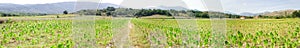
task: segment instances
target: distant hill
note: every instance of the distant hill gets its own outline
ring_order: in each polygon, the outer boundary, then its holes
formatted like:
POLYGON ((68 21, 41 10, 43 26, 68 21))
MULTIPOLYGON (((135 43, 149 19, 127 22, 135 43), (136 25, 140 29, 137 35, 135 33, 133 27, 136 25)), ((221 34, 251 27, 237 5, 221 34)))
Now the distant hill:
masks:
POLYGON ((259 14, 247 12, 242 12, 244 13, 240 13, 239 15, 244 16, 257 16, 259 14))
POLYGON ((73 12, 84 9, 98 9, 94 6, 98 6, 99 8, 100 9, 108 7, 119 7, 121 6, 109 3, 104 3, 98 4, 100 3, 86 2, 59 2, 61 3, 57 3, 43 4, 29 4, 21 5, 17 4, 3 3, 0 4, 0 12, 18 12, 33 13, 41 13, 54 14, 61 13, 65 10, 70 11, 68 12, 73 12), (89 5, 90 6, 81 7, 79 8, 78 6, 78 8, 74 5, 79 4, 89 5), (75 9, 77 10, 74 10, 75 9))
POLYGON ((184 7, 178 6, 174 6, 170 7, 166 6, 151 6, 147 7, 144 8, 148 9, 158 9, 167 10, 171 9, 178 10, 189 10, 189 9, 184 7))
MULTIPOLYGON (((61 13, 65 10, 69 11, 70 12, 75 12, 80 10, 89 9, 97 9, 98 6, 98 9, 101 9, 109 7, 113 7, 117 8, 122 7, 122 6, 114 4, 108 3, 102 3, 98 4, 100 3, 88 2, 59 2, 61 3, 56 3, 40 4, 27 4, 23 5, 17 4, 4 3, 0 3, 0 12, 16 12, 33 13, 39 13, 56 14, 61 13), (78 7, 81 6, 77 4, 80 4, 84 6, 85 7, 78 7), (74 10, 75 9, 77 10, 74 10)), ((188 10, 188 8, 186 8, 178 6, 172 7, 162 6, 159 6, 155 7, 147 7, 145 8, 154 9, 160 9, 167 10, 171 9, 180 10, 188 10)))
POLYGON ((285 16, 290 15, 295 11, 297 10, 279 10, 281 11, 277 11, 269 12, 262 13, 259 15, 266 16, 285 16))

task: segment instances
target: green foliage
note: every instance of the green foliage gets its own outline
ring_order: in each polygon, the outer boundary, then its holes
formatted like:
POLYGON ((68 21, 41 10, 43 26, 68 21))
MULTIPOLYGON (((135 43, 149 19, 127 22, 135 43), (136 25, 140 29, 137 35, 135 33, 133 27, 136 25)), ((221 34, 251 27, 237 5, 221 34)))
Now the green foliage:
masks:
MULTIPOLYGON (((3 26, 0 23, 0 48, 4 46, 2 45, 6 45, 3 47, 15 47, 19 46, 24 47, 32 46, 37 47, 43 47, 62 48, 74 48, 75 42, 74 44, 74 40, 72 40, 72 20, 41 20, 37 21, 20 21, 13 23, 8 23, 3 26)), ((112 33, 112 27, 117 28, 123 27, 121 26, 126 23, 128 23, 123 20, 116 20, 113 22, 118 22, 114 24, 116 25, 112 25, 112 20, 96 20, 95 24, 96 38, 97 36, 96 41, 98 45, 103 45, 104 47, 111 43, 112 38, 114 33, 112 33)))
POLYGON ((56 18, 60 18, 59 14, 58 16, 57 14, 56 18))
POLYGON ((300 17, 300 10, 296 11, 294 11, 293 14, 294 17, 300 17))
POLYGON ((4 46, 0 45, 0 48, 4 48, 4 46))
POLYGON ((155 9, 151 10, 153 9, 141 9, 140 11, 135 14, 135 16, 141 17, 142 16, 149 16, 157 14, 162 15, 172 16, 170 12, 167 11, 169 10, 165 10, 155 9))
POLYGON ((12 23, 14 21, 10 18, 6 21, 4 22, 6 23, 12 23))
POLYGON ((68 12, 69 11, 65 10, 64 9, 63 14, 68 14, 68 12))
MULTIPOLYGON (((227 25, 226 29, 228 30, 225 35, 226 39, 219 43, 224 43, 228 47, 244 47, 248 48, 257 47, 287 47, 291 48, 300 46, 298 38, 300 33, 299 23, 300 19, 287 19, 285 20, 226 20, 226 25, 227 25)), ((134 43, 132 45, 144 45, 147 47, 154 44, 158 44, 166 47, 189 46, 195 45, 197 47, 212 47, 214 40, 211 38, 215 35, 212 31, 212 26, 210 26, 212 22, 209 20, 195 20, 197 21, 196 25, 198 26, 197 30, 191 30, 184 28, 182 28, 182 24, 178 24, 177 25, 178 21, 173 19, 166 19, 162 20, 158 19, 133 19, 129 21, 134 25, 130 37, 134 43), (143 39, 133 39, 136 38, 131 36, 136 33, 141 33, 139 37, 143 37, 143 39), (157 31, 157 34, 163 34, 158 37, 154 37, 150 34, 157 31), (142 42, 135 42, 138 40, 142 40, 142 42), (165 38, 159 38, 163 36, 165 38), (141 43, 139 44, 134 44, 135 43, 141 43)), ((72 20, 45 20, 41 21, 24 21, 16 22, 9 24, 0 25, 1 31, 0 38, 0 47, 14 47, 19 46, 23 47, 28 45, 32 45, 35 47, 40 47, 63 48, 74 48, 75 44, 74 40, 70 37, 72 34, 72 20), (44 43, 43 46, 39 44, 44 43)), ((112 32, 114 28, 126 27, 127 21, 129 20, 116 20, 100 19, 95 21, 96 41, 97 45, 106 47, 107 46, 114 43, 112 40, 114 35, 115 37, 115 32, 112 32)), ((186 21, 192 21, 190 20, 183 20, 186 21)))
POLYGON ((21 13, 17 12, 7 13, 0 12, 0 17, 4 17, 15 16, 41 16, 46 15, 48 14, 40 13, 21 13))
POLYGON ((107 7, 106 10, 109 11, 114 11, 117 10, 113 7, 107 7))
MULTIPOLYGON (((119 8, 109 7, 104 9, 90 10, 81 10, 74 13, 75 14, 93 15, 102 16, 121 16, 138 17, 136 18, 141 17, 156 15, 160 15, 173 16, 186 16, 200 18, 209 18, 209 16, 208 11, 203 12, 205 11, 191 10, 176 10, 170 9, 170 10, 154 9, 140 9, 124 8, 119 8)), ((238 15, 229 14, 218 12, 213 12, 213 14, 220 14, 225 15, 226 18, 235 18, 240 16, 238 15)))
MULTIPOLYGON (((247 21, 237 20, 228 20, 227 24, 228 28, 226 29, 232 29, 232 30, 226 33, 226 39, 223 43, 227 46, 225 47, 244 47, 248 48, 257 47, 274 47, 278 46, 295 47, 299 46, 298 40, 294 40, 297 39, 299 36, 299 27, 298 23, 300 23, 298 19, 294 20, 293 19, 289 20, 280 20, 283 22, 278 22, 278 20, 267 20, 269 21, 263 20, 251 20, 247 21), (292 32, 288 34, 281 34, 284 33, 288 33, 283 31, 287 31, 281 29, 285 28, 292 32), (296 25, 294 26, 289 26, 291 25, 296 25)), ((181 45, 183 46, 190 42, 194 41, 193 38, 187 39, 188 40, 183 39, 179 39, 185 37, 186 37, 184 32, 181 30, 185 30, 183 29, 179 29, 178 24, 172 24, 177 21, 175 20, 159 20, 141 19, 136 19, 132 21, 137 27, 147 30, 149 32, 151 32, 151 30, 158 29, 163 30, 160 32, 162 32, 166 35, 167 39, 167 42, 168 46, 172 46, 181 45), (183 43, 182 44, 179 42, 175 42, 178 40, 182 40, 183 43)), ((195 33, 193 31, 189 31, 190 34, 186 35, 188 36, 187 38, 196 36, 191 36, 194 34, 199 35, 200 41, 197 43, 193 43, 203 47, 212 45, 211 44, 212 40, 210 39, 211 37, 211 32, 210 27, 212 26, 208 26, 210 22, 205 21, 201 20, 197 20, 202 23, 198 23, 200 30, 195 33)), ((154 40, 152 41, 156 41, 158 40, 154 40)))

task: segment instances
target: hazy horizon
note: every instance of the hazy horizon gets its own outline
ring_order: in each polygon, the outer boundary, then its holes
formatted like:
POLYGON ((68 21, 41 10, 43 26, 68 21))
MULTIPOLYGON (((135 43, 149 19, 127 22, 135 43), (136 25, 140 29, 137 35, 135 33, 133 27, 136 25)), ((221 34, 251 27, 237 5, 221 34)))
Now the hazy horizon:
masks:
MULTIPOLYGON (((269 12, 283 10, 292 9, 296 10, 300 9, 300 7, 298 6, 296 6, 300 4, 300 3, 296 3, 300 1, 296 0, 250 0, 252 1, 246 0, 221 0, 223 8, 225 12, 235 13, 239 14, 240 13, 247 12, 252 13, 256 13, 269 12)), ((51 3, 68 2, 75 2, 78 0, 0 0, 1 1, 0 3, 5 3, 20 4, 24 5, 25 4, 47 4, 51 3)), ((181 0, 185 2, 187 6, 186 8, 192 9, 196 9, 202 11, 206 11, 208 10, 204 7, 203 0, 181 0)), ((124 1, 122 0, 99 0, 98 4, 99 3, 110 3, 114 4, 119 5, 124 1)))

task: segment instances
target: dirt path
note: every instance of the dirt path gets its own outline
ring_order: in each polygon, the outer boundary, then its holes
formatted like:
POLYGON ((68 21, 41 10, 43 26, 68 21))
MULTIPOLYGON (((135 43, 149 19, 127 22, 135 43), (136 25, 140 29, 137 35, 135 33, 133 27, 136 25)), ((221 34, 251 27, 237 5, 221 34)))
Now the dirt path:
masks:
POLYGON ((135 24, 131 22, 129 26, 133 27, 131 28, 130 37, 132 45, 134 48, 150 48, 150 41, 148 40, 150 40, 148 36, 149 36, 149 32, 147 30, 135 25, 135 24))
MULTIPOLYGON (((112 46, 113 45, 112 47, 119 48, 147 48, 149 47, 148 38, 146 37, 147 35, 146 33, 139 31, 142 29, 140 29, 136 27, 135 27, 134 23, 132 23, 130 19, 129 19, 127 24, 123 26, 125 26, 126 27, 114 29, 115 33, 114 37, 113 38, 113 42, 112 46)), ((109 48, 111 47, 106 47, 109 48)))
POLYGON ((113 41, 112 39, 113 43, 112 45, 111 43, 111 46, 106 47, 109 48, 113 47, 118 48, 132 48, 130 36, 129 36, 131 32, 132 29, 133 31, 133 25, 130 20, 129 20, 127 24, 125 24, 125 26, 121 28, 117 28, 113 29, 113 31, 115 34, 113 37, 113 41))

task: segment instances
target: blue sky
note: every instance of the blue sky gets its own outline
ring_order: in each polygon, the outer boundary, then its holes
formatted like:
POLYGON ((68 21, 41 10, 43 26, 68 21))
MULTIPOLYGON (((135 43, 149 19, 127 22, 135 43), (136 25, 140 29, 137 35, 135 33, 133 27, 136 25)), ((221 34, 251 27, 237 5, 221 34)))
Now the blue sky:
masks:
MULTIPOLYGON (((288 9, 300 9, 300 3, 296 3, 299 2, 300 2, 300 0, 221 0, 223 7, 224 10, 230 12, 237 13, 246 12, 257 13, 269 11, 283 10, 288 9)), ((0 3, 6 3, 23 4, 41 4, 50 3, 63 2, 78 1, 76 0, 0 0, 1 1, 0 3)), ((201 10, 203 11, 207 10, 204 6, 202 0, 181 0, 185 2, 188 7, 188 8, 193 9, 201 10)), ((104 3, 111 3, 119 5, 125 0, 102 0, 99 2, 104 3)), ((96 2, 100 0, 95 0, 96 2)))

